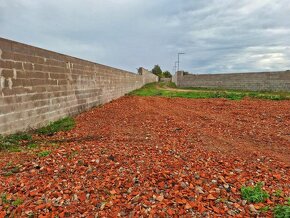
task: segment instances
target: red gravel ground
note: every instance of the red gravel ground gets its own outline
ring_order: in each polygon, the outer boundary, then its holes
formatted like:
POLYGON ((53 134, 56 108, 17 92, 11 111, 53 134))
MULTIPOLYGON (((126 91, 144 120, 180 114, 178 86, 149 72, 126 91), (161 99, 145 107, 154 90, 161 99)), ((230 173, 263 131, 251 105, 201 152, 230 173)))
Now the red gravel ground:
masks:
MULTIPOLYGON (((95 108, 76 117, 76 128, 66 133, 61 132, 45 140, 68 139, 69 141, 61 143, 48 143, 39 149, 52 151, 51 155, 44 157, 38 157, 39 150, 28 150, 18 153, 0 153, 1 174, 0 179, 0 193, 6 193, 8 200, 22 199, 23 203, 18 206, 8 205, 0 199, 0 218, 7 214, 16 217, 54 217, 182 217, 224 217, 228 216, 245 217, 253 216, 265 205, 273 206, 279 203, 283 203, 285 198, 290 195, 290 134, 289 130, 290 118, 290 101, 247 100, 235 101, 220 99, 193 99, 127 96, 98 108, 95 108), (252 185, 257 182, 264 182, 264 189, 272 196, 265 203, 253 204, 242 200, 240 190, 243 185, 252 185), (3 175, 11 166, 20 166, 18 171, 9 176, 3 175), (276 190, 282 190, 281 197, 274 197, 276 190)), ((260 216, 273 216, 270 211, 260 216)))

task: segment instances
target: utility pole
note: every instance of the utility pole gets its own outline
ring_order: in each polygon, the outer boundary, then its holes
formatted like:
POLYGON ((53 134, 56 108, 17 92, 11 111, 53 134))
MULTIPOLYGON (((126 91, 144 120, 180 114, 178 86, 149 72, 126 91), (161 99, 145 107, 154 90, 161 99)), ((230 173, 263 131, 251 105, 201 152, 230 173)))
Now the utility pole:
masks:
POLYGON ((178 55, 178 59, 177 63, 178 63, 177 67, 177 71, 179 71, 180 60, 179 56, 186 53, 182 52, 179 52, 178 55))
POLYGON ((175 74, 177 69, 177 65, 178 61, 175 61, 174 70, 174 74, 175 74))

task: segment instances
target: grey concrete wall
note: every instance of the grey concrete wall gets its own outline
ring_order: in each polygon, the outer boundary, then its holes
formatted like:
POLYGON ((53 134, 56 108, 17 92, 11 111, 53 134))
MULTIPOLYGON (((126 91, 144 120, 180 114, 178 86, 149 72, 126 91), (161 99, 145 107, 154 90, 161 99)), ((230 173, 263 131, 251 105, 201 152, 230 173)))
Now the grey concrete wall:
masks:
POLYGON ((142 67, 141 66, 138 70, 139 75, 143 75, 143 83, 145 84, 154 82, 158 82, 159 79, 158 76, 157 76, 148 70, 142 67))
POLYGON ((216 88, 233 89, 246 90, 261 91, 265 90, 272 91, 290 91, 290 71, 281 71, 279 72, 274 72, 242 73, 220 74, 186 74, 182 72, 177 72, 173 77, 173 82, 179 87, 197 87, 216 88))
POLYGON ((180 71, 178 72, 176 72, 172 77, 172 82, 176 84, 178 86, 181 82, 183 79, 184 73, 180 71), (179 80, 181 81, 178 81, 179 80))
POLYGON ((172 80, 172 78, 160 78, 160 82, 171 82, 172 80))
POLYGON ((0 38, 0 134, 8 134, 40 127, 65 116, 77 114, 94 106, 106 103, 142 86, 147 83, 156 81, 157 77, 153 74, 145 73, 141 75, 87 61, 20 43, 0 38))

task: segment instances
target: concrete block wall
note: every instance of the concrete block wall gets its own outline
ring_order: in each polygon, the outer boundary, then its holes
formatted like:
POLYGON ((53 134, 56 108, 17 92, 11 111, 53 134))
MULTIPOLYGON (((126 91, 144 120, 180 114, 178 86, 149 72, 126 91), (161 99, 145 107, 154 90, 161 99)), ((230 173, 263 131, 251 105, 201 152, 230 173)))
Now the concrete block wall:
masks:
POLYGON ((266 72, 242 73, 220 74, 186 74, 183 72, 177 72, 173 77, 173 82, 179 87, 200 87, 213 88, 236 89, 241 90, 264 91, 290 91, 290 71, 281 71, 279 72, 266 72))
POLYGON ((166 82, 167 83, 172 81, 172 78, 160 78, 160 82, 166 82))
POLYGON ((157 76, 150 71, 142 67, 141 66, 138 70, 138 73, 141 75, 143 75, 143 83, 145 84, 154 82, 158 82, 159 80, 158 76, 157 76))
POLYGON ((131 91, 141 87, 148 82, 155 82, 158 78, 154 75, 145 74, 141 75, 110 67, 42 49, 1 38, 0 39, 0 134, 8 134, 40 127, 63 117, 76 114, 98 105, 103 104, 112 100, 118 98, 131 91))

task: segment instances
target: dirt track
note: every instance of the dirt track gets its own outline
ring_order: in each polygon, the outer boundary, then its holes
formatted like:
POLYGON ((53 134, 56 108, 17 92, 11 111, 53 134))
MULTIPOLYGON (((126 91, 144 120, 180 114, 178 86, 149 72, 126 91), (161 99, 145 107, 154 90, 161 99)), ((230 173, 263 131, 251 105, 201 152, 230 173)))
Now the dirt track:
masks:
MULTIPOLYGON (((264 204, 255 204, 256 209, 266 205, 275 205, 283 202, 285 197, 290 195, 290 101, 245 100, 235 101, 220 99, 192 99, 148 97, 137 97, 129 96, 115 101, 82 114, 76 118, 77 124, 75 129, 67 133, 58 133, 53 139, 72 139, 72 142, 64 143, 59 147, 54 149, 50 156, 41 158, 32 153, 0 154, 0 165, 2 169, 9 160, 22 165, 19 173, 8 177, 0 176, 0 192, 12 193, 24 199, 24 203, 16 209, 12 209, 13 213, 24 214, 31 210, 37 215, 42 214, 75 217, 86 217, 98 215, 104 217, 153 215, 164 216, 211 216, 215 215, 244 217, 254 213, 250 211, 249 203, 243 204, 239 191, 242 185, 249 185, 260 181, 265 183, 265 189, 271 194, 279 189, 283 190, 283 197, 272 197, 264 204)), ((270 212, 264 216, 271 216, 270 212)))

